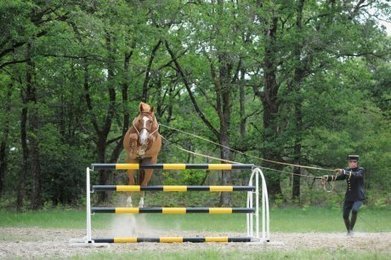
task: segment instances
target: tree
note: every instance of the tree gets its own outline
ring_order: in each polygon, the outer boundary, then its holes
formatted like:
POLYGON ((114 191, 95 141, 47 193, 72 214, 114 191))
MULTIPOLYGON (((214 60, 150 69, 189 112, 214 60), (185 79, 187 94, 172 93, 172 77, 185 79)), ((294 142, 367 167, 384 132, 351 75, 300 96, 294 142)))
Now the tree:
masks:
MULTIPOLYGON (((189 63, 182 65, 175 53, 182 52, 181 47, 177 46, 180 51, 175 51, 167 40, 166 47, 174 63, 178 74, 188 94, 194 109, 213 137, 220 145, 220 157, 223 161, 233 161, 233 156, 230 148, 233 144, 231 136, 232 132, 243 131, 243 126, 239 127, 232 125, 232 112, 234 96, 239 92, 240 71, 243 71, 242 66, 243 53, 239 51, 244 39, 240 36, 244 34, 241 27, 246 14, 241 10, 239 5, 235 3, 226 3, 218 0, 216 3, 195 5, 187 8, 192 10, 192 15, 186 18, 189 22, 182 28, 183 32, 177 32, 183 35, 191 35, 193 31, 193 36, 186 36, 187 45, 193 54, 189 56, 189 63), (209 110, 199 104, 201 98, 208 101, 204 104, 214 110, 214 116, 208 116, 205 111, 209 110), (193 67, 195 63, 208 65, 203 67, 193 67), (214 117, 218 119, 218 124, 213 121, 214 117), (204 19, 197 20, 200 16, 204 19)), ((221 176, 221 184, 226 185, 232 184, 231 172, 223 172, 221 176)), ((231 204, 230 194, 222 193, 220 204, 225 205, 231 204)))

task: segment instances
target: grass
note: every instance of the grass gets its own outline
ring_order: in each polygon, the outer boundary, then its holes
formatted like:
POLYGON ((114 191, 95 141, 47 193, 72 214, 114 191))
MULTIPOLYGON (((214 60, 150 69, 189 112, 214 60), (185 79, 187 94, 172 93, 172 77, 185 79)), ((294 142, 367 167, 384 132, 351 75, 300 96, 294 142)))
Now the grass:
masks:
MULTIPOLYGON (((73 256, 72 259, 187 259, 314 259, 391 259, 391 251, 375 251, 370 249, 354 251, 338 247, 333 248, 284 250, 259 246, 259 248, 250 250, 246 247, 213 245, 205 247, 192 247, 173 245, 156 249, 152 247, 130 247, 128 252, 118 252, 108 249, 100 249, 96 251, 84 252, 79 255, 73 256)), ((310 207, 308 208, 272 208, 271 213, 271 232, 311 232, 340 232, 344 230, 340 209, 310 207)), ((150 225, 160 229, 171 230, 174 236, 181 236, 180 231, 240 232, 245 233, 245 215, 241 214, 221 215, 195 214, 179 215, 141 214, 136 216, 145 220, 150 225)), ((17 213, 4 210, 0 210, 0 228, 5 227, 26 227, 78 229, 85 229, 85 211, 73 209, 49 209, 36 212, 17 213)), ((376 209, 363 207, 361 211, 357 223, 357 232, 370 232, 391 231, 391 209, 376 209)), ((114 214, 95 214, 93 218, 93 229, 101 229, 110 228, 114 214)))
MULTIPOLYGON (((86 227, 85 218, 86 214, 85 210, 67 209, 47 209, 49 210, 34 211, 30 211, 19 213, 1 210, 0 213, 0 227, 28 227, 51 228, 60 228, 81 229, 86 227)), ((102 215, 95 219, 94 220, 94 227, 99 228, 104 228, 110 220, 112 216, 108 215, 102 215)))
MULTIPOLYGON (((310 207, 311 208, 276 208, 271 210, 271 232, 338 232, 345 229, 344 228, 340 209, 334 209, 310 207)), ((188 231, 244 232, 245 228, 245 214, 240 214, 220 215, 198 214, 174 215, 152 214, 141 214, 136 217, 143 217, 147 223, 156 228, 173 229, 178 229, 188 231)), ((31 227, 54 228, 80 229, 85 228, 85 211, 72 209, 50 209, 34 212, 17 213, 3 210, 0 210, 0 227, 31 227)), ((371 209, 365 207, 360 211, 356 226, 356 231, 361 232, 372 232, 391 231, 391 209, 371 209)), ((93 228, 99 229, 103 229, 108 227, 112 220, 114 215, 110 214, 97 214, 92 217, 93 223, 93 228)))
MULTIPOLYGON (((161 252, 161 254, 151 251, 144 251, 140 252, 134 251, 127 253, 115 254, 115 259, 182 259, 190 260, 195 259, 273 259, 358 259, 356 260, 365 259, 390 259, 390 253, 384 252, 364 252, 362 251, 358 252, 343 250, 304 250, 290 251, 268 250, 262 250, 254 252, 250 251, 243 254, 243 250, 211 249, 204 250, 200 249, 201 250, 187 250, 179 253, 177 252, 161 252)), ((101 252, 88 255, 88 259, 113 259, 113 253, 101 252)), ((76 256, 71 259, 86 259, 86 256, 76 256)))

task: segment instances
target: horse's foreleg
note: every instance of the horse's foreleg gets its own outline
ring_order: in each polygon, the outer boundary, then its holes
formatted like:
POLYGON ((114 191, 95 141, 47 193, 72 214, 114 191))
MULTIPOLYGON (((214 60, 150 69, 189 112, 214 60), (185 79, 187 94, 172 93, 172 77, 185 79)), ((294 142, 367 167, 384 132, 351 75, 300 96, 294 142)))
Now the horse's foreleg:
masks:
POLYGON ((153 172, 153 170, 151 169, 146 169, 144 170, 145 174, 144 172, 144 177, 141 183, 141 186, 147 186, 152 176, 153 172))
MULTIPOLYGON (((145 169, 144 172, 144 177, 141 183, 141 186, 147 186, 151 179, 153 174, 153 169, 145 169)), ((139 205, 139 207, 144 207, 144 200, 145 192, 143 192, 142 191, 140 200, 139 205)), ((157 162, 157 157, 149 160, 149 163, 154 164, 157 162)))
MULTIPOLYGON (((152 176, 153 170, 151 169, 145 169, 144 172, 144 177, 141 183, 141 186, 147 186, 152 176)), ((145 191, 141 192, 141 195, 139 203, 139 207, 144 207, 144 201, 145 191)))
MULTIPOLYGON (((128 185, 134 185, 135 183, 134 174, 134 170, 129 170, 127 171, 128 177, 128 185)), ((129 207, 133 207, 132 202, 131 194, 130 192, 126 202, 126 206, 129 207)))
POLYGON ((145 191, 141 192, 141 196, 139 202, 139 208, 143 208, 144 206, 144 196, 145 192, 143 192, 145 191))

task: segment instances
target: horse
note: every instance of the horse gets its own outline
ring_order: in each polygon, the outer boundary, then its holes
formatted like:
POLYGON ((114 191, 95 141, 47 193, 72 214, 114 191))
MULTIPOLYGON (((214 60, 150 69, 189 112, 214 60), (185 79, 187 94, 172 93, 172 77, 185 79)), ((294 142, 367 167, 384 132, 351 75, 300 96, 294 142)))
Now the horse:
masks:
MULTIPOLYGON (((134 119, 131 126, 128 129, 123 139, 123 145, 127 155, 126 160, 127 163, 156 163, 158 155, 161 149, 162 141, 159 132, 159 125, 154 114, 154 108, 148 104, 140 101, 139 108, 139 114, 134 119)), ((140 170, 138 185, 147 186, 153 174, 153 169, 140 170)), ((127 170, 128 178, 128 185, 135 185, 135 180, 134 176, 135 170, 127 170)), ((139 203, 139 207, 144 207, 144 192, 142 192, 139 203)), ((132 199, 130 194, 127 199, 127 206, 132 207, 132 199)))

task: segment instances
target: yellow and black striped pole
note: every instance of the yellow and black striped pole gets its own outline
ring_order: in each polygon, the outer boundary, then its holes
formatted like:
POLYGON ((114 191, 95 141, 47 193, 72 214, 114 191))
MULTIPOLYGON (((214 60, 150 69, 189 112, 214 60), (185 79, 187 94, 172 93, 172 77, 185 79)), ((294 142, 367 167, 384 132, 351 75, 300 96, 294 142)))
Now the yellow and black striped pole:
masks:
POLYGON ((224 192, 245 191, 255 191, 255 186, 197 186, 175 185, 166 185, 150 186, 128 185, 92 185, 92 191, 108 191, 127 192, 150 191, 176 192, 198 191, 219 192, 224 192))
POLYGON ((253 169, 255 165, 251 164, 195 164, 173 163, 168 163, 148 164, 126 163, 119 164, 115 163, 91 163, 91 169, 94 170, 112 169, 113 170, 128 170, 151 169, 174 170, 199 169, 210 170, 232 170, 239 169, 237 170, 249 169, 253 169))
POLYGON ((251 242, 251 237, 158 237, 154 238, 142 237, 116 237, 114 238, 101 238, 93 239, 94 243, 141 243, 145 242, 162 243, 183 243, 187 242, 194 243, 200 243, 217 242, 221 243, 238 242, 251 242))
POLYGON ((245 213, 254 213, 256 209, 252 208, 219 208, 197 207, 193 208, 179 207, 157 207, 149 208, 127 207, 91 207, 91 213, 109 213, 122 214, 126 213, 135 214, 150 213, 173 214, 183 214, 196 213, 219 214, 245 213))

